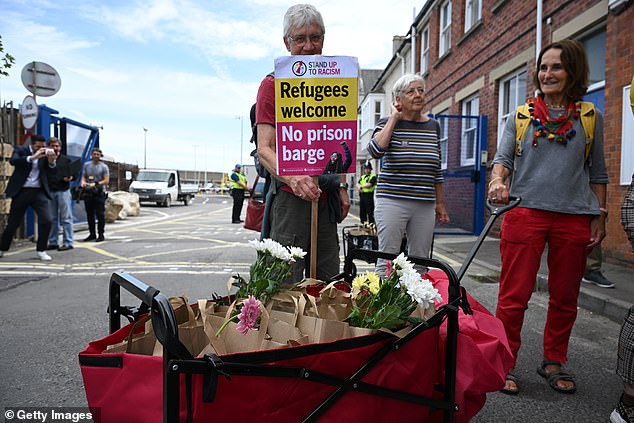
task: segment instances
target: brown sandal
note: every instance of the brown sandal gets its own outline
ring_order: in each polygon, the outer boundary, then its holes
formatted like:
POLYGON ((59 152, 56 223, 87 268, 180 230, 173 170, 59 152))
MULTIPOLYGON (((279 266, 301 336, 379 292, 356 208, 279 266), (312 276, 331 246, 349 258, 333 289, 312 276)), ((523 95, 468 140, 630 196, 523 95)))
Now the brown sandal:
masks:
POLYGON ((500 389, 500 392, 509 395, 516 395, 520 392, 516 377, 509 371, 506 377, 506 381, 510 381, 514 383, 515 384, 515 388, 507 388, 506 383, 504 388, 500 389))
POLYGON ((538 374, 546 379, 550 387, 555 391, 568 394, 572 394, 576 392, 576 384, 574 375, 571 374, 563 370, 563 364, 560 362, 547 360, 543 360, 541 367, 536 370, 538 374), (557 383, 559 381, 569 381, 573 383, 573 386, 570 388, 564 388, 560 387, 557 383), (556 365, 560 366, 560 370, 548 372, 545 368, 550 365, 556 365))

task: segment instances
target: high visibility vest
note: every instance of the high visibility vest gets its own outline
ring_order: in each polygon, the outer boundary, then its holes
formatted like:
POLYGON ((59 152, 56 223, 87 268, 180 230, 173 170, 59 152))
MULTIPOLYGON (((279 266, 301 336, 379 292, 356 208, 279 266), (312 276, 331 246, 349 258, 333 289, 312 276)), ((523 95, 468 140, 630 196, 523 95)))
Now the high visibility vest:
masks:
MULTIPOLYGON (((371 182, 369 181, 376 176, 372 173, 368 174, 364 174, 360 179, 358 184, 362 186, 367 184, 371 182)), ((360 188, 360 192, 363 193, 373 193, 375 190, 376 185, 372 185, 371 187, 367 188, 360 188)))
POLYGON ((238 176, 240 182, 246 185, 246 176, 241 173, 237 172, 233 171, 235 172, 232 172, 231 183, 231 189, 240 189, 244 190, 244 187, 236 182, 233 178, 234 174, 238 176))

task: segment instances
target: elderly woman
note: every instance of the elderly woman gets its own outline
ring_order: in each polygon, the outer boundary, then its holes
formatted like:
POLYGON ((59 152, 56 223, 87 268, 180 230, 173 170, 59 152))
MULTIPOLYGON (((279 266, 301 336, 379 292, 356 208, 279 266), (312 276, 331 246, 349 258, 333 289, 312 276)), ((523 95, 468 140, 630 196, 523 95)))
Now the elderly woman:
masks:
MULTIPOLYGON (((379 120, 367 149, 372 158, 382 158, 383 162, 375 191, 375 216, 378 234, 379 250, 390 253, 399 253, 403 235, 407 234, 408 252, 410 256, 429 257, 436 218, 443 224, 450 222, 445 207, 442 185, 444 178, 441 169, 441 153, 439 141, 440 126, 438 122, 423 114, 424 102, 424 82, 421 76, 407 73, 395 82, 393 89, 393 101, 389 118, 379 120)), ((377 273, 384 274, 386 267, 386 261, 380 259, 377 263, 377 273)))
MULTIPOLYGON (((569 339, 576 318, 579 289, 589 251, 605 237, 606 201, 606 185, 608 181, 603 149, 603 116, 592 104, 579 101, 588 87, 588 63, 582 44, 572 40, 563 40, 544 47, 539 55, 533 81, 540 94, 516 111, 516 120, 524 120, 519 126, 512 118, 508 120, 495 158, 488 193, 489 199, 495 203, 507 203, 510 195, 522 197, 521 206, 507 212, 502 223, 500 248, 502 263, 498 301, 496 315, 503 323, 515 361, 521 342, 521 330, 525 311, 533 290, 544 247, 548 243, 548 274, 549 300, 543 343, 543 360, 538 372, 555 391, 573 394, 576 390, 575 378, 562 368, 567 359, 569 339), (522 137, 517 137, 517 129, 527 127, 522 137), (593 126, 593 134, 585 134, 593 126)), ((503 393, 517 394, 520 390, 511 368, 503 393)))

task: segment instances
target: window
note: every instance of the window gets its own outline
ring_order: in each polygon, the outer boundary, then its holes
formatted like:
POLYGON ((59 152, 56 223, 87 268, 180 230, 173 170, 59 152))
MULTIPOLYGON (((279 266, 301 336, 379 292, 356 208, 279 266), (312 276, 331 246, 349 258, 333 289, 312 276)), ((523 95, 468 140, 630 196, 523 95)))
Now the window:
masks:
POLYGON ((500 81, 498 116, 498 146, 503 134, 504 128, 508 119, 513 117, 514 112, 518 106, 524 103, 526 99, 526 80, 527 76, 526 71, 521 71, 505 78, 500 81))
POLYGON ((603 30, 580 40, 584 46, 584 49, 588 58, 589 70, 589 83, 591 86, 594 84, 605 81, 606 48, 606 33, 604 28, 603 30))
POLYGON ((376 126, 377 122, 378 122, 382 115, 382 101, 375 101, 374 106, 375 104, 374 117, 374 126, 376 126))
POLYGON ((420 35, 421 41, 421 55, 420 68, 420 72, 423 76, 428 71, 429 67, 429 27, 426 27, 420 35))
POLYGON ((630 92, 634 87, 633 85, 623 87, 622 108, 622 117, 621 162, 621 167, 620 184, 625 186, 629 184, 634 173, 634 118, 630 104, 630 92))
POLYGON ((440 31, 439 54, 439 58, 446 54, 449 50, 451 46, 451 1, 449 0, 441 5, 440 10, 440 31))
POLYGON ((466 33, 477 23, 481 20, 482 6, 481 0, 466 0, 465 5, 465 25, 464 32, 466 33))
POLYGON ((475 158, 478 135, 477 128, 478 130, 479 96, 475 95, 463 101, 462 108, 462 131, 461 154, 461 166, 467 166, 475 164, 475 158))
POLYGON ((440 132, 439 141, 441 152, 441 169, 447 169, 448 159, 448 134, 449 130, 448 126, 449 120, 447 117, 439 117, 439 115, 447 115, 449 110, 444 110, 435 117, 439 121, 440 127, 440 132))

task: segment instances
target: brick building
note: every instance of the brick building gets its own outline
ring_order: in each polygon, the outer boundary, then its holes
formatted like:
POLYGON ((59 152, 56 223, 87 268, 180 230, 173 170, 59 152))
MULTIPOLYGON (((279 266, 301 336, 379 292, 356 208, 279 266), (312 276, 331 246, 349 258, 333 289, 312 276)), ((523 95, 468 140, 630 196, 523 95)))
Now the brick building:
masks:
POLYGON ((459 178, 448 178, 446 192, 452 192, 453 204, 448 204, 458 219, 469 220, 469 216, 454 211, 471 207, 471 213, 478 214, 483 206, 478 200, 483 194, 488 176, 487 166, 495 153, 501 129, 516 107, 535 92, 532 81, 537 53, 545 44, 567 38, 577 39, 584 44, 591 68, 590 83, 586 99, 595 103, 605 116, 604 140, 609 175, 607 236, 602 245, 606 259, 634 264, 634 257, 619 220, 621 203, 634 171, 634 121, 627 98, 634 69, 634 0, 428 0, 404 36, 394 38, 394 55, 369 93, 360 104, 360 131, 359 160, 365 160, 364 153, 376 116, 388 113, 392 84, 405 72, 418 72, 426 78, 426 99, 430 113, 448 117, 440 120, 442 130, 443 164, 451 175, 471 175, 472 186, 459 178), (482 153, 478 148, 480 138, 486 140, 482 153), (486 120, 478 120, 475 116, 486 116, 486 120))

